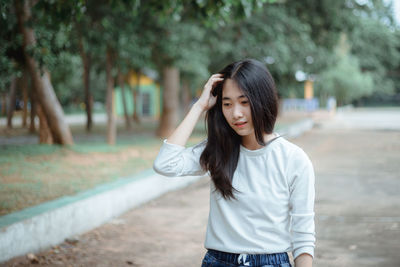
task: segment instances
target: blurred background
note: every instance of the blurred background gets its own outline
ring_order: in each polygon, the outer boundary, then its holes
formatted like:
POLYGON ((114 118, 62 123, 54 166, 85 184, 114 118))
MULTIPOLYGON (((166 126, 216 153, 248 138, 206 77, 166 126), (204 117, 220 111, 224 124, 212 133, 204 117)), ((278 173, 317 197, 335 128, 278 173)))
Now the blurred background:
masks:
MULTIPOLYGON (((338 110, 368 110, 363 120, 373 119, 378 123, 387 113, 392 118, 385 127, 398 121, 400 102, 400 1, 396 0, 252 0, 165 0, 98 0, 1 0, 0 8, 0 216, 59 197, 76 193, 127 175, 131 175, 150 168, 164 137, 168 136, 196 100, 209 76, 231 62, 245 58, 254 58, 264 63, 275 79, 280 96, 280 112, 277 129, 306 118, 322 121, 335 117, 338 110)), ((189 143, 194 144, 206 136, 204 122, 200 121, 189 143)))
POLYGON ((0 104, 1 116, 7 119, 6 125, 8 129, 22 126, 40 134, 40 143, 74 144, 74 137, 66 120, 66 114, 83 114, 88 133, 93 129, 95 114, 107 114, 107 143, 116 143, 116 116, 124 118, 127 129, 144 118, 159 119, 158 136, 167 136, 198 94, 207 78, 230 62, 245 58, 255 58, 265 63, 275 78, 281 99, 309 99, 313 102, 285 102, 285 109, 296 108, 314 109, 352 104, 356 106, 394 106, 400 103, 399 1, 380 0, 298 1, 270 0, 240 1, 230 0, 206 1, 17 1, 5 0, 1 2, 0 104), (35 116, 40 123, 35 125, 35 116))

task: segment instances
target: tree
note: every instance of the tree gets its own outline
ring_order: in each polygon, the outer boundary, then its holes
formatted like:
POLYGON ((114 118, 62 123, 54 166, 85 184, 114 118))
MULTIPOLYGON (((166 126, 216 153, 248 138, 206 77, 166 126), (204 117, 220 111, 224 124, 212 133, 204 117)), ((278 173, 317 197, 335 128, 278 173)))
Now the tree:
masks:
MULTIPOLYGON (((352 87, 355 92, 346 92, 350 100, 365 95, 370 95, 373 91, 378 92, 391 93, 394 88, 393 80, 389 78, 387 74, 399 66, 400 57, 398 33, 399 29, 395 24, 390 2, 381 0, 361 1, 330 1, 326 0, 320 1, 307 0, 300 2, 294 2, 288 7, 296 17, 310 25, 312 30, 311 35, 321 53, 314 60, 314 64, 308 66, 308 71, 317 75, 318 83, 322 86, 322 77, 328 78, 332 80, 334 75, 336 80, 348 70, 355 75, 354 83, 362 84, 357 79, 364 75, 365 90, 363 94, 356 87, 352 87), (334 49, 340 44, 343 34, 347 37, 347 43, 350 48, 346 55, 338 56, 334 49), (333 74, 335 70, 339 72, 337 76, 333 74), (370 84, 372 78, 372 90, 370 84), (346 69, 345 63, 349 64, 346 69)), ((342 98, 342 102, 349 102, 342 98)))
POLYGON ((54 142, 59 144, 68 145, 73 144, 72 136, 69 127, 64 118, 64 114, 60 104, 54 92, 50 79, 50 75, 45 67, 40 67, 37 61, 29 52, 30 47, 35 47, 36 41, 34 30, 26 24, 31 18, 31 11, 32 5, 30 1, 17 1, 15 3, 16 10, 19 29, 23 37, 23 49, 25 60, 30 72, 36 95, 37 94, 41 109, 44 113, 54 142))
MULTIPOLYGON (((82 74, 84 89, 84 97, 85 107, 87 118, 86 127, 87 131, 91 130, 93 122, 92 117, 93 99, 90 88, 90 80, 91 60, 92 58, 90 53, 88 50, 85 40, 81 31, 82 27, 84 23, 75 23, 75 27, 78 34, 79 50, 82 61, 83 67, 83 74, 82 74)), ((84 28, 87 29, 87 27, 84 28)))
POLYGON ((399 67, 400 57, 399 45, 400 40, 398 32, 399 32, 399 28, 395 28, 384 24, 378 20, 370 18, 369 19, 361 17, 359 19, 359 27, 355 28, 349 35, 349 42, 351 45, 351 53, 359 59, 360 66, 363 72, 367 72, 372 75, 374 86, 374 91, 387 94, 391 94, 394 92, 395 86, 393 79, 389 78, 389 73, 399 67))
POLYGON ((125 84, 125 79, 123 74, 121 71, 121 69, 118 69, 117 80, 118 87, 120 88, 121 92, 123 109, 125 121, 126 129, 131 129, 131 119, 128 113, 128 110, 126 98, 126 94, 125 89, 126 91, 125 84))
MULTIPOLYGON (((179 75, 181 70, 188 65, 184 63, 194 60, 199 63, 196 67, 201 70, 200 73, 207 73, 207 58, 209 55, 204 41, 209 37, 205 35, 204 27, 214 27, 229 20, 234 20, 244 16, 250 16, 253 10, 267 1, 252 1, 220 0, 218 1, 165 1, 157 13, 149 13, 150 18, 146 27, 152 29, 160 39, 153 39, 153 60, 162 76, 163 92, 163 110, 157 132, 157 136, 167 136, 172 132, 176 125, 179 111, 177 100, 180 86, 179 75)), ((191 75, 185 75, 187 78, 191 75)), ((195 71, 196 75, 199 71, 195 71)))
MULTIPOLYGON (((334 92, 318 80, 324 78, 335 82, 340 76, 333 73, 348 71, 359 77, 373 77, 373 90, 387 93, 394 90, 396 81, 392 78, 398 71, 400 58, 398 46, 399 40, 399 28, 395 26, 387 4, 381 0, 371 0, 365 4, 355 0, 322 1, 308 0, 298 2, 263 0, 252 1, 230 0, 203 1, 173 0, 162 1, 108 0, 35 1, 35 5, 26 9, 33 15, 23 23, 21 19, 18 28, 12 0, 5 0, 0 3, 2 10, 0 20, 2 45, 0 49, 0 94, 7 94, 13 81, 23 74, 25 65, 29 65, 33 86, 47 93, 38 97, 38 115, 54 137, 61 128, 56 126, 61 117, 60 104, 45 104, 57 101, 56 94, 63 105, 84 101, 87 115, 87 130, 92 126, 92 99, 104 100, 107 91, 108 123, 109 143, 114 143, 116 130, 112 99, 115 83, 134 68, 138 74, 145 68, 157 69, 161 76, 163 100, 163 111, 157 133, 161 136, 167 136, 175 126, 179 115, 179 87, 184 88, 185 102, 189 102, 196 89, 200 89, 208 76, 234 60, 250 57, 259 59, 267 64, 278 85, 281 96, 296 95, 299 84, 294 77, 297 70, 317 76, 317 84, 324 85, 319 92, 334 92), (344 33, 350 48, 346 56, 340 56, 334 51, 344 33), (50 84, 54 84, 54 89, 40 89, 50 84), (23 30, 24 38, 20 38, 19 29, 23 30), (91 81, 101 86, 90 86, 91 81), (54 91, 50 95, 46 90, 54 91)), ((17 14, 24 15, 24 3, 20 0, 17 14)), ((364 95, 360 93, 351 94, 351 98, 364 95)), ((61 142, 61 137, 55 137, 54 142, 61 142)), ((138 91, 132 88, 135 100, 138 91)), ((130 118, 126 116, 126 124, 130 125, 130 118)), ((350 84, 342 80, 341 84, 350 84)))
POLYGON ((7 115, 7 127, 12 128, 12 118, 15 106, 15 98, 17 87, 17 81, 21 75, 21 70, 20 66, 23 61, 23 57, 20 56, 20 51, 21 41, 17 41, 17 37, 18 33, 16 27, 16 17, 9 14, 13 12, 12 1, 2 1, 0 4, 1 9, 0 24, 1 31, 0 32, 1 43, 0 50, 0 92, 2 100, 1 106, 2 110, 2 114, 7 115))
POLYGON ((239 60, 245 58, 255 58, 265 63, 273 76, 278 86, 279 91, 282 96, 288 96, 293 83, 295 83, 295 72, 300 69, 305 69, 309 66, 306 61, 307 57, 313 56, 318 52, 318 48, 311 37, 311 30, 308 24, 298 20, 298 18, 290 14, 288 7, 284 4, 275 4, 271 5, 265 5, 262 9, 256 10, 251 17, 241 19, 229 24, 213 30, 206 36, 210 36, 209 43, 211 51, 211 72, 216 72, 225 65, 235 60, 239 60))
POLYGON ((7 112, 7 126, 10 130, 12 127, 12 119, 15 108, 16 102, 16 93, 17 83, 21 80, 17 78, 15 78, 11 81, 10 90, 8 95, 7 112))
POLYGON ((373 77, 368 73, 362 72, 357 57, 346 54, 341 56, 340 57, 338 63, 320 73, 315 85, 316 91, 320 96, 323 101, 326 101, 329 96, 333 96, 337 99, 338 105, 348 104, 353 100, 361 97, 370 95, 373 91, 373 77))
MULTIPOLYGON (((106 98, 107 108, 107 141, 110 145, 115 143, 116 127, 116 120, 114 111, 113 92, 118 70, 123 74, 126 73, 129 68, 142 67, 141 63, 146 62, 146 57, 149 53, 142 41, 138 38, 140 30, 138 26, 141 20, 147 19, 138 12, 139 6, 137 1, 87 1, 85 4, 85 10, 84 14, 91 28, 86 34, 90 36, 83 36, 89 41, 88 44, 94 52, 92 56, 98 59, 98 64, 104 63, 106 69, 107 85, 107 94, 106 98)), ((144 2, 139 4, 145 6, 149 2, 144 2)), ((143 33, 142 36, 147 36, 143 33)))
POLYGON ((165 137, 171 134, 178 121, 179 113, 179 102, 180 74, 180 70, 185 69, 188 73, 191 69, 198 68, 197 74, 200 72, 207 73, 207 62, 206 58, 202 52, 203 51, 201 43, 204 39, 205 31, 201 29, 198 25, 188 23, 172 21, 160 21, 158 33, 162 36, 163 42, 155 42, 153 45, 153 60, 162 76, 163 100, 163 108, 157 133, 157 135, 165 137))

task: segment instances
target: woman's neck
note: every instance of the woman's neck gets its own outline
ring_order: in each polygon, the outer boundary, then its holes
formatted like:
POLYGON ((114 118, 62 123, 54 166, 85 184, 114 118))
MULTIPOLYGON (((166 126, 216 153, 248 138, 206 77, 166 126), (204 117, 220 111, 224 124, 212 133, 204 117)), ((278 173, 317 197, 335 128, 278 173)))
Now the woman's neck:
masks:
MULTIPOLYGON (((263 146, 258 143, 256 139, 254 132, 253 134, 247 136, 243 136, 242 139, 242 145, 246 148, 250 150, 254 150, 262 148, 263 146)), ((276 134, 274 133, 269 134, 265 133, 264 136, 264 143, 266 143, 276 137, 276 134)))

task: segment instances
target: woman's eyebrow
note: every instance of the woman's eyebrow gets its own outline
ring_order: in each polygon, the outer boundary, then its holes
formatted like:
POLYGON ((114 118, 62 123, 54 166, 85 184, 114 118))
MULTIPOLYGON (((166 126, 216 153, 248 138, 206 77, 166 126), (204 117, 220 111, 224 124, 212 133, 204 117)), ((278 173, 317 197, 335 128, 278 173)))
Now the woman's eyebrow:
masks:
MULTIPOLYGON (((245 95, 241 95, 236 98, 238 99, 243 98, 247 98, 245 95)), ((231 100, 231 98, 229 97, 223 97, 222 100, 231 100)))

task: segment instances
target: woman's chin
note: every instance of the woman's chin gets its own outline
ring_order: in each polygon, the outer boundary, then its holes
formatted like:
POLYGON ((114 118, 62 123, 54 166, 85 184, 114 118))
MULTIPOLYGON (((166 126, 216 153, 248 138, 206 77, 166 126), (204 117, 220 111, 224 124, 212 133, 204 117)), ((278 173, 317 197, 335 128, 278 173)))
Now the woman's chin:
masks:
POLYGON ((246 129, 234 129, 237 134, 242 137, 248 136, 252 134, 253 134, 254 131, 253 131, 246 129))

